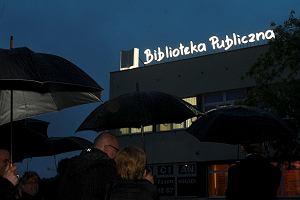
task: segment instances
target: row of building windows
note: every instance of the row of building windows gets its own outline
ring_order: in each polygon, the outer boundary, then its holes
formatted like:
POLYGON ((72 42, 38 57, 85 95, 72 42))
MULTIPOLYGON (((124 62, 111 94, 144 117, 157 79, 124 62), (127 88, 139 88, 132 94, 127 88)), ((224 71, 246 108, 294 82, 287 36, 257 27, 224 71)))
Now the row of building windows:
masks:
MULTIPOLYGON (((230 90, 226 91, 210 93, 200 95, 193 97, 184 98, 183 100, 193 105, 199 109, 200 110, 204 112, 222 105, 232 105, 236 102, 242 100, 246 97, 246 89, 233 89, 235 90, 230 90)), ((192 123, 194 121, 198 118, 195 117, 190 119, 189 119, 181 123, 172 123, 152 125, 139 128, 122 128, 118 130, 119 134, 123 135, 130 134, 138 134, 142 132, 146 133, 153 132, 167 132, 167 131, 183 129, 188 128, 192 123)))

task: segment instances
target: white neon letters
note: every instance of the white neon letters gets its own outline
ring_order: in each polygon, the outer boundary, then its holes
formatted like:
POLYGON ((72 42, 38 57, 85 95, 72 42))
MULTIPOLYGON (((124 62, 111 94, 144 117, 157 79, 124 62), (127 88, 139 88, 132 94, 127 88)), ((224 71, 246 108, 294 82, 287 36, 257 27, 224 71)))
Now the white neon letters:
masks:
POLYGON ((251 33, 246 36, 241 36, 235 33, 232 34, 232 37, 230 37, 227 35, 226 34, 225 40, 220 40, 217 36, 213 36, 209 38, 209 40, 211 43, 212 49, 219 49, 224 48, 224 50, 228 50, 229 49, 233 46, 250 43, 257 42, 257 41, 275 39, 275 35, 273 31, 274 30, 268 30, 265 32, 251 33))
POLYGON ((179 56, 187 55, 196 53, 206 51, 206 47, 205 43, 194 44, 191 40, 189 46, 185 46, 181 43, 180 43, 178 48, 174 48, 166 46, 163 51, 159 46, 155 51, 154 49, 152 53, 150 49, 146 49, 144 52, 144 53, 146 57, 146 62, 144 62, 144 64, 148 64, 152 62, 154 60, 159 62, 160 61, 165 58, 175 58, 179 56))
MULTIPOLYGON (((145 49, 144 53, 146 57, 144 64, 148 64, 154 61, 160 62, 164 59, 173 58, 180 56, 190 55, 191 54, 205 52, 207 51, 207 47, 206 43, 195 43, 191 40, 187 46, 181 43, 180 42, 178 47, 174 48, 167 46, 163 49, 159 47, 152 51, 149 49, 145 49)), ((264 31, 266 32, 251 33, 247 35, 240 35, 233 32, 230 36, 226 35, 224 39, 220 39, 220 38, 216 36, 212 36, 207 40, 210 42, 210 46, 213 50, 222 49, 226 51, 235 46, 250 43, 266 40, 275 39, 275 33, 271 30, 264 31)))

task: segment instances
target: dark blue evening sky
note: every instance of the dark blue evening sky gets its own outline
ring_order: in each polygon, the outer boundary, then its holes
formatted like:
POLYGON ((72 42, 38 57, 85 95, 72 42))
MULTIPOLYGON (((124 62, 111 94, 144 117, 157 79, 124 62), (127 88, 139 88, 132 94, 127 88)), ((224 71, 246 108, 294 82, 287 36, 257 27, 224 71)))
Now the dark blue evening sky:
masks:
MULTIPOLYGON (((212 35, 223 36, 234 32, 242 34, 267 30, 273 21, 280 24, 288 17, 291 10, 295 10, 298 17, 300 13, 300 0, 251 0, 246 1, 236 0, 188 0, 184 1, 178 0, 112 0, 108 1, 94 0, 83 1, 79 0, 28 0, 24 1, 16 0, 0 0, 0 48, 9 48, 9 36, 14 35, 14 47, 27 46, 34 51, 55 54, 66 58, 78 65, 101 85, 104 89, 102 99, 107 101, 109 93, 109 72, 119 71, 119 63, 120 51, 136 47, 140 49, 140 55, 147 48, 153 49, 166 46, 177 46, 181 42, 196 41, 200 42, 205 41, 212 35)), ((74 135, 75 130, 83 120, 99 103, 75 107, 59 112, 43 115, 39 118, 50 121, 49 136, 59 136, 74 135)), ((36 170, 44 177, 55 175, 53 158, 49 158, 35 159, 29 163, 29 169, 36 170)), ((92 132, 83 132, 76 135, 92 140, 96 134, 92 132)), ((25 162, 20 167, 20 171, 24 170, 25 162)))

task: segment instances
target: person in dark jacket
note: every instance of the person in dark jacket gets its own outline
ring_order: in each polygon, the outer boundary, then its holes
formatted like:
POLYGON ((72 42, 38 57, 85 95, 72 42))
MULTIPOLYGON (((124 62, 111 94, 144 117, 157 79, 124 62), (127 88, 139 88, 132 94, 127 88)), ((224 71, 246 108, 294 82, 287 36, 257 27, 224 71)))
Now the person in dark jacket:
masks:
POLYGON ((145 169, 146 161, 146 156, 145 152, 141 149, 136 147, 126 147, 119 152, 115 158, 117 170, 120 177, 120 179, 111 187, 106 199, 109 200, 159 200, 158 192, 153 180, 153 176, 145 169))
POLYGON ((67 164, 67 168, 61 176, 60 178, 59 189, 58 195, 60 200, 102 200, 105 198, 106 192, 108 185, 116 179, 117 173, 114 160, 113 159, 118 151, 119 145, 117 138, 113 135, 108 132, 105 132, 96 137, 94 144, 94 147, 91 149, 84 150, 81 154, 70 159, 67 164))
POLYGON ((226 200, 239 200, 241 199, 246 200, 261 199, 268 200, 272 200, 276 199, 277 191, 279 187, 281 178, 281 172, 280 168, 273 165, 265 158, 261 155, 262 149, 261 144, 252 144, 248 145, 243 145, 244 149, 248 154, 245 160, 243 160, 239 163, 229 168, 228 173, 228 183, 226 193, 226 200))
POLYGON ((41 193, 42 193, 45 200, 54 200, 58 199, 58 195, 59 185, 61 178, 62 175, 66 172, 70 158, 65 158, 61 160, 60 160, 57 167, 57 175, 54 177, 49 178, 45 178, 41 179, 41 193))
POLYGON ((15 186, 16 186, 18 182, 18 178, 19 178, 17 174, 16 167, 15 165, 11 164, 11 159, 10 153, 8 150, 4 149, 0 149, 0 199, 3 200, 13 200, 15 196, 15 186))

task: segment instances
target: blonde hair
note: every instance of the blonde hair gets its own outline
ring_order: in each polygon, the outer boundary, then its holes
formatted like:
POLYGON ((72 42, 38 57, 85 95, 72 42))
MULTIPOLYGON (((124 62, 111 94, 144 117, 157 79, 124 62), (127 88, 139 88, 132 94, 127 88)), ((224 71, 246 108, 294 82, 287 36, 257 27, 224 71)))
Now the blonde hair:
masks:
POLYGON ((130 147, 126 147, 117 153, 115 160, 118 173, 121 177, 122 178, 128 180, 133 180, 142 179, 143 177, 144 172, 146 163, 146 155, 144 151, 140 148, 132 146, 128 146, 130 147))

